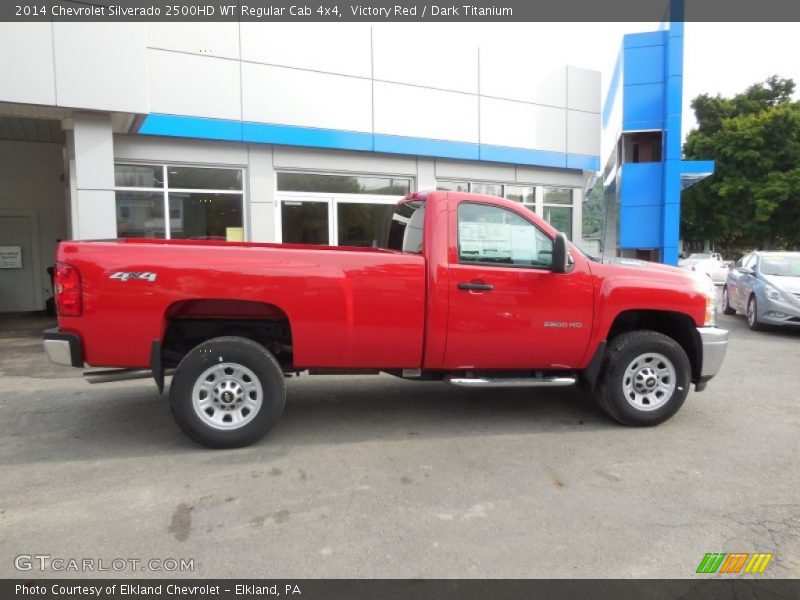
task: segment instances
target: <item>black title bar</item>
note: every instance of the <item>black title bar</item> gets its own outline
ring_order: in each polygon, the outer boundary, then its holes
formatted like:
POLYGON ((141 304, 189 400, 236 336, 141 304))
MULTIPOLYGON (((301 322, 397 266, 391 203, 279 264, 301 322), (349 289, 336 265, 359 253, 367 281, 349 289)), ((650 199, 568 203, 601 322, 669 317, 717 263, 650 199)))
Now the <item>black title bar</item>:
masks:
POLYGON ((526 599, 593 600, 646 598, 650 600, 714 600, 776 598, 797 598, 800 593, 800 581, 722 576, 704 577, 694 579, 678 580, 471 580, 467 579, 435 580, 208 580, 193 579, 153 580, 78 579, 0 580, 0 597, 4 600, 34 599, 41 600, 218 600, 271 600, 278 598, 285 600, 362 600, 379 598, 383 600, 507 600, 526 599))
POLYGON ((307 1, 247 0, 3 0, 0 4, 0 21, 15 22, 78 22, 89 21, 122 22, 171 21, 220 22, 230 21, 255 22, 492 22, 639 22, 688 21, 697 22, 800 21, 800 2, 792 0, 461 0, 434 2, 415 0, 313 0, 307 1))

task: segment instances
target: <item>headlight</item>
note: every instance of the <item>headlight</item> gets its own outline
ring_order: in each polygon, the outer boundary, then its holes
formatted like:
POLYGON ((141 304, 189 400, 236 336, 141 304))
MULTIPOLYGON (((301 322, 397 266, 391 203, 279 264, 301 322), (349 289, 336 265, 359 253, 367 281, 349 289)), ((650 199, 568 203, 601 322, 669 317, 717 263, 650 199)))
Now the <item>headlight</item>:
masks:
POLYGON ((717 296, 716 287, 711 278, 704 274, 696 272, 691 275, 697 285, 697 289, 704 295, 706 304, 705 311, 704 326, 714 326, 716 322, 716 314, 717 296))
POLYGON ((766 296, 770 299, 776 301, 784 301, 784 295, 780 291, 773 287, 769 286, 765 286, 764 291, 766 296))

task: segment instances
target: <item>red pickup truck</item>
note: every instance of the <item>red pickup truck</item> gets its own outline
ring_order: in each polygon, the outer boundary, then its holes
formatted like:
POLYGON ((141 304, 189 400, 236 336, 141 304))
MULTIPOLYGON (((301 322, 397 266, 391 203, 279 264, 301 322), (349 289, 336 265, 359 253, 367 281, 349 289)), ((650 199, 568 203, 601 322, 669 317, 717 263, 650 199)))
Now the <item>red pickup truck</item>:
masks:
POLYGON ((699 392, 718 371, 726 352, 728 332, 715 327, 715 293, 709 280, 675 268, 636 260, 591 258, 523 206, 505 199, 451 192, 412 193, 397 205, 388 226, 387 248, 374 248, 179 240, 132 239, 62 242, 58 248, 55 280, 59 327, 43 333, 48 358, 59 364, 113 368, 85 373, 91 383, 153 376, 160 391, 171 372, 170 403, 177 422, 189 437, 210 447, 235 447, 255 442, 276 423, 284 407, 284 378, 293 374, 352 374, 384 372, 408 379, 437 380, 470 387, 544 387, 576 384, 593 393, 601 407, 614 419, 628 425, 655 425, 671 417, 682 405, 692 383, 699 392))

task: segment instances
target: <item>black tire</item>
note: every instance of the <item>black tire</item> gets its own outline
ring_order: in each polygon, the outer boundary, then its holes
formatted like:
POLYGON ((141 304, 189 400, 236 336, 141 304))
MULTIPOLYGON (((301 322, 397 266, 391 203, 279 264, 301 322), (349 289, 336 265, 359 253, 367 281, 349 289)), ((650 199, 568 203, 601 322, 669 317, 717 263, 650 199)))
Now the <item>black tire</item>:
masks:
POLYGON ((727 286, 723 286, 723 295, 722 299, 723 309, 723 313, 726 315, 732 315, 736 314, 736 310, 731 307, 729 301, 729 296, 727 286))
POLYGON ((746 318, 747 316, 747 323, 749 328, 754 331, 761 331, 765 329, 764 325, 758 320, 758 309, 756 295, 751 295, 748 300, 746 318))
POLYGON ((233 448, 249 445, 263 437, 275 424, 283 412, 285 401, 284 377, 281 368, 271 353, 258 343, 242 337, 225 336, 212 339, 198 345, 185 356, 175 371, 170 388, 170 405, 175 420, 187 436, 200 444, 213 448, 233 448), (206 416, 201 415, 200 402, 207 402, 206 416), (242 425, 235 424, 236 419, 241 419, 242 425), (200 391, 195 395, 196 385, 200 391))
MULTIPOLYGON (((657 332, 646 330, 639 330, 621 334, 610 341, 607 351, 601 378, 595 392, 596 401, 607 414, 622 424, 634 426, 652 426, 662 423, 674 415, 684 403, 691 383, 691 367, 687 356, 682 347, 672 338, 657 332), (674 382, 670 382, 672 375, 656 375, 656 385, 672 386, 672 392, 662 391, 660 397, 655 396, 661 388, 656 389, 652 394, 634 395, 639 401, 642 408, 637 408, 635 399, 627 399, 626 385, 644 373, 646 368, 668 371, 668 362, 674 372, 674 382), (634 377, 626 377, 626 371, 634 366, 634 360, 645 360, 634 377), (654 358, 654 354, 666 359, 654 358), (645 401, 653 407, 644 406, 645 401)), ((645 374, 648 385, 651 378, 645 374)))

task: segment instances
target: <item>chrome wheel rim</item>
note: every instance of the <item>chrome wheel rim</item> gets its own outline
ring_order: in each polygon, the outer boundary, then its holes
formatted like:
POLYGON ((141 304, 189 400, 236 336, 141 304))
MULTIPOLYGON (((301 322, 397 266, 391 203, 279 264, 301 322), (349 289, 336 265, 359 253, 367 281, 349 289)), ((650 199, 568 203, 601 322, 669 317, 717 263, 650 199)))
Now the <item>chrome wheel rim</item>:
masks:
POLYGON ((645 353, 633 359, 625 370, 622 381, 623 393, 628 403, 636 409, 642 411, 651 411, 656 410, 666 404, 672 396, 676 387, 676 372, 673 364, 667 357, 658 353, 645 353))
POLYGON ((748 324, 752 327, 755 323, 755 319, 756 313, 755 306, 755 302, 752 298, 748 303, 747 312, 747 316, 748 324))
POLYGON ((727 288, 723 288, 722 298, 723 306, 724 310, 729 308, 728 293, 727 288))
POLYGON ((262 407, 263 401, 263 390, 259 380, 251 370, 244 366, 236 363, 225 362, 209 367, 197 378, 192 391, 192 401, 195 412, 204 424, 216 429, 227 430, 241 428, 254 419, 262 407))

